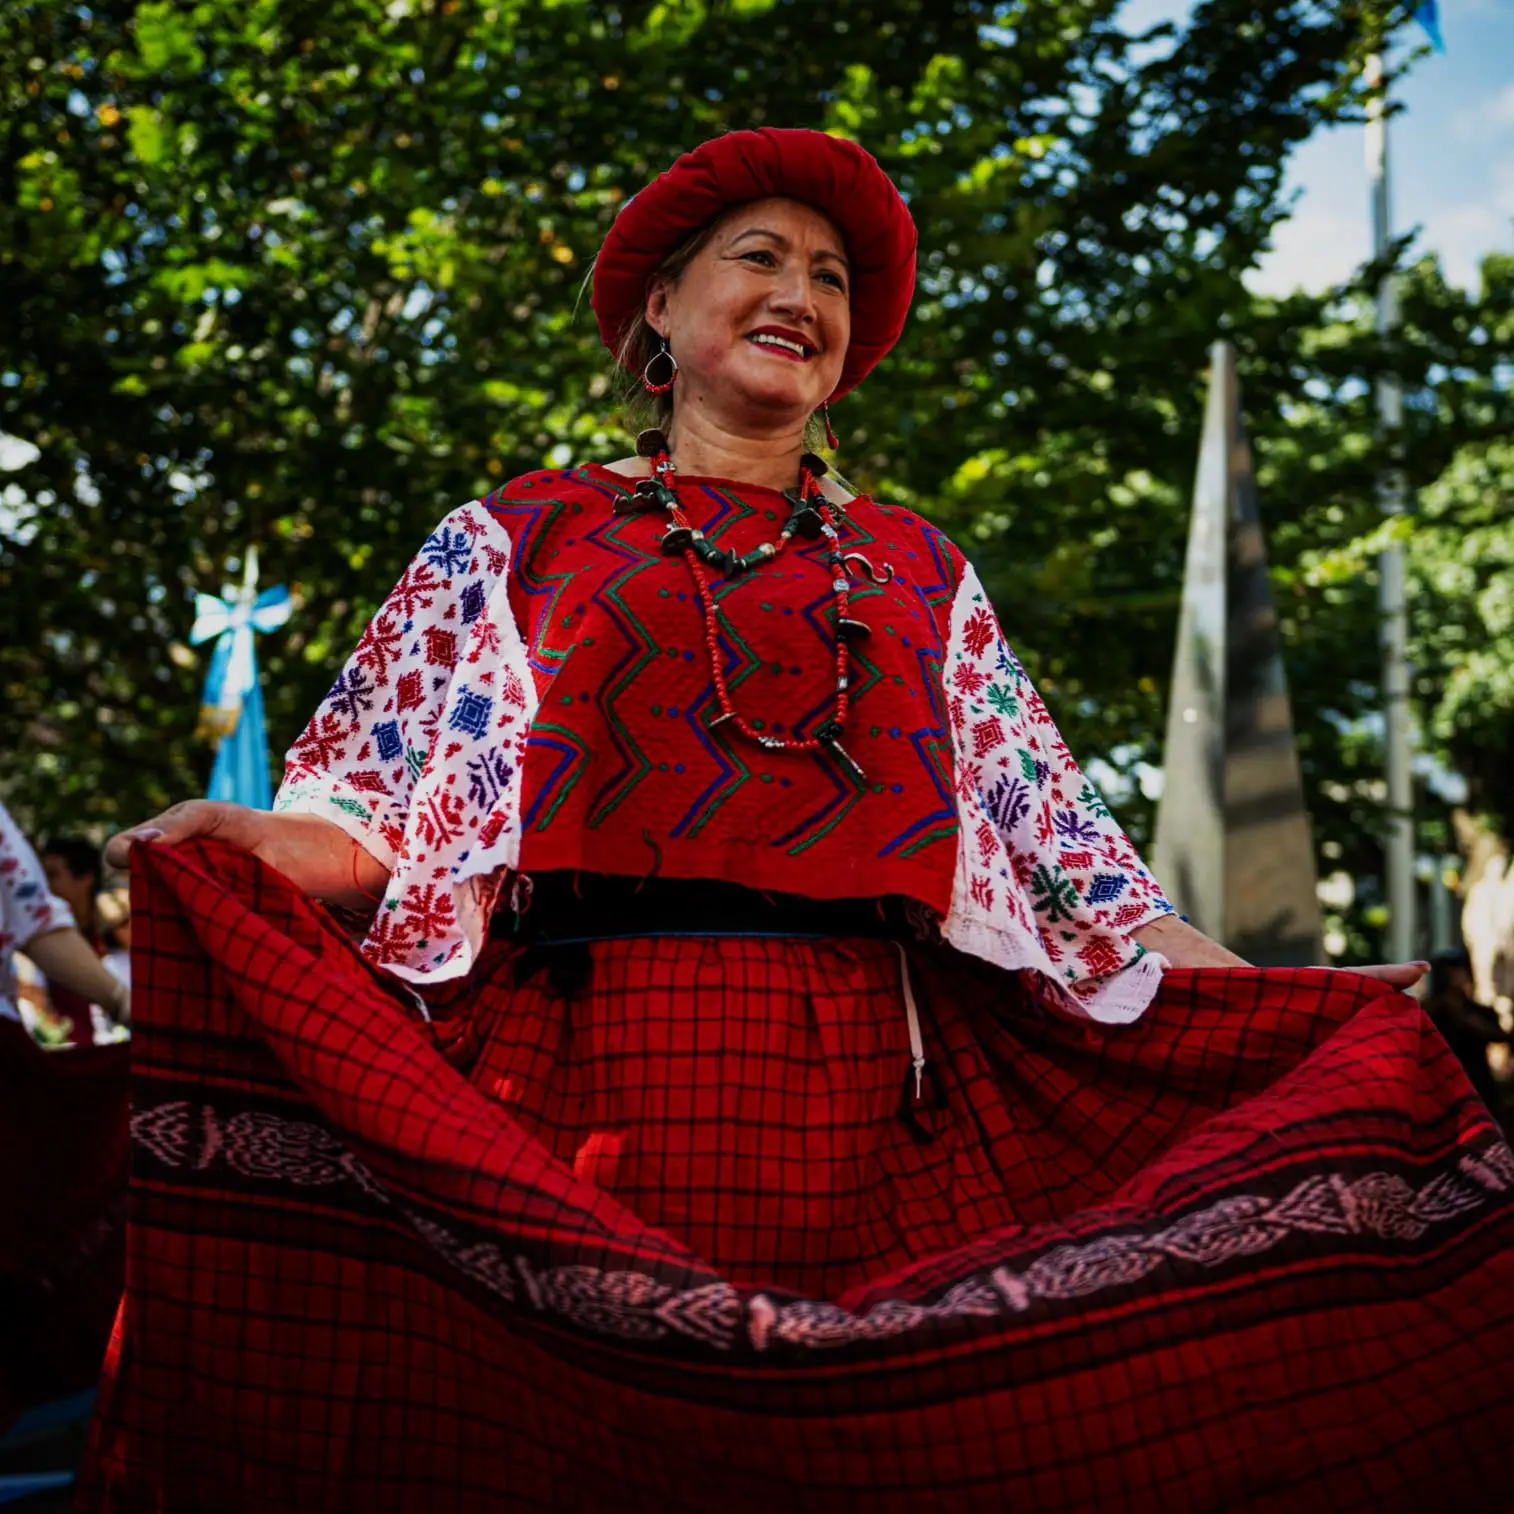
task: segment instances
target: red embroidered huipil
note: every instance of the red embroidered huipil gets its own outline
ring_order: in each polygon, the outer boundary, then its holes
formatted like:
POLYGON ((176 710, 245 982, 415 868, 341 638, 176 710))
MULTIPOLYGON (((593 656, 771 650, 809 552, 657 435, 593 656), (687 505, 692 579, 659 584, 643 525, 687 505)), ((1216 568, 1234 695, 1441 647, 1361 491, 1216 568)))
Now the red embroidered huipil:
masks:
MULTIPOLYGON (((1130 940, 1131 930, 1171 908, 1071 756, 999 630, 972 569, 938 530, 911 512, 860 500, 847 509, 842 547, 895 570, 891 583, 857 582, 851 612, 872 630, 855 648, 845 746, 867 775, 859 784, 823 755, 770 751, 708 726, 717 713, 701 608, 683 558, 661 555, 662 516, 613 513, 633 481, 592 465, 529 475, 450 515, 427 540, 291 754, 276 808, 310 810, 338 823, 393 872, 365 949, 377 963, 411 979, 455 977, 472 965, 503 879, 560 870, 737 882, 753 888, 826 899, 902 896, 934 912, 948 941, 1008 968, 1034 968, 1059 987, 1065 1006, 1103 1020, 1133 1019, 1149 1000, 1162 964, 1130 940)), ((797 540, 779 560, 717 587, 727 677, 738 708, 761 731, 804 737, 831 718, 834 703, 833 598, 824 544, 797 540)), ((741 553, 775 538, 790 508, 778 491, 691 477, 679 482, 685 512, 719 547, 741 553)))

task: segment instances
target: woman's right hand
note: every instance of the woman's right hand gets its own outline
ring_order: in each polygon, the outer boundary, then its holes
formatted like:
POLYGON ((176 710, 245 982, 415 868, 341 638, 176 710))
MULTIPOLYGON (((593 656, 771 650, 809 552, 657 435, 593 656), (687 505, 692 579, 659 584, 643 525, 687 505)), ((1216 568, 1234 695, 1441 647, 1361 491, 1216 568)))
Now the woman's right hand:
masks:
POLYGON ((198 800, 177 804, 153 819, 118 834, 106 845, 105 860, 113 867, 128 869, 133 846, 172 844, 200 837, 213 838, 253 853, 311 897, 351 910, 370 914, 382 900, 388 884, 389 871, 336 824, 309 813, 260 811, 228 802, 198 800))
POLYGON ((131 850, 134 844, 177 843, 198 837, 212 837, 251 851, 256 851, 270 817, 267 813, 229 802, 204 800, 192 800, 175 805, 153 818, 116 835, 106 845, 105 860, 111 867, 129 869, 131 850))

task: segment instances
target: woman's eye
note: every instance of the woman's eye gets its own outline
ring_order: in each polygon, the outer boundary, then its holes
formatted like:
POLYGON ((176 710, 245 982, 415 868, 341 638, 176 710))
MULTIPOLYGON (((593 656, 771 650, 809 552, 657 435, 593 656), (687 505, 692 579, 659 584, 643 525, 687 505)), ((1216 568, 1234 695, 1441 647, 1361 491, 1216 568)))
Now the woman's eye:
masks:
POLYGON ((818 276, 827 283, 844 294, 846 290, 845 280, 838 274, 831 272, 826 272, 818 276))
POLYGON ((758 260, 765 266, 775 266, 775 259, 771 252, 760 250, 755 250, 742 255, 745 260, 758 260))

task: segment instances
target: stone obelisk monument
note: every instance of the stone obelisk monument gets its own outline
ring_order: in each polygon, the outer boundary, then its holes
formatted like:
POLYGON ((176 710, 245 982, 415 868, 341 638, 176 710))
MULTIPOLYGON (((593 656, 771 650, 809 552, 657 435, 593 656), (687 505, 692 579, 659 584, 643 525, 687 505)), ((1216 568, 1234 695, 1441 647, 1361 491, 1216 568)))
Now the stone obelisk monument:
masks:
POLYGON ((1177 906, 1199 929, 1259 966, 1299 966, 1324 963, 1316 871, 1250 454, 1241 416, 1234 350, 1224 342, 1213 345, 1205 422, 1194 494, 1164 756, 1164 788, 1157 819, 1153 871, 1177 906))

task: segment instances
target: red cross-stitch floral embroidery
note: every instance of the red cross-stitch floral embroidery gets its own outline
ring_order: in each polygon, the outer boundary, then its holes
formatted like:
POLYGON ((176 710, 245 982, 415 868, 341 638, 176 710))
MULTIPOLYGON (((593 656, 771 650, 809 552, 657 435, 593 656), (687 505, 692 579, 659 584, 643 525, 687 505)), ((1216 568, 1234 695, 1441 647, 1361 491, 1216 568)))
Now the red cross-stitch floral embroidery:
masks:
POLYGON ((418 708, 424 703, 424 678, 418 670, 412 670, 403 674, 399 679, 397 685, 397 703, 399 710, 404 711, 418 708))
POLYGON ((984 608, 979 608, 970 615, 962 630, 962 643, 970 657, 979 658, 995 643, 998 634, 995 622, 990 612, 984 608))
POLYGON ((438 588, 445 588, 450 581, 436 579, 432 572, 431 563, 418 559, 409 568, 393 592, 391 600, 406 620, 412 620, 418 613, 432 608, 438 588))
POLYGON ((427 661, 430 665, 449 668, 455 665, 458 656, 457 645, 457 638, 454 632, 429 626, 424 633, 424 641, 427 661))
POLYGON ((355 653, 356 660, 364 666, 371 669, 379 680, 386 678, 390 667, 401 655, 402 634, 394 614, 386 611, 380 613, 368 627, 355 653))
POLYGON ((290 756, 290 760, 314 768, 332 768, 346 752, 352 729, 351 723, 342 721, 337 715, 322 710, 311 722, 299 739, 290 756))

